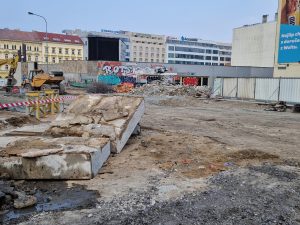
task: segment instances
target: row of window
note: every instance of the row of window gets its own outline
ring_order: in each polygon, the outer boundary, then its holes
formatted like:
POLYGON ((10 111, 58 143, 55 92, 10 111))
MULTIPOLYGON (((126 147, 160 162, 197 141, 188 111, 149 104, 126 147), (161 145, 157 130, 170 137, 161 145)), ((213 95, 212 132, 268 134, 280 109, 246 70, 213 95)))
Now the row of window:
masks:
MULTIPOLYGON (((155 59, 149 59, 151 60, 147 59, 139 58, 139 61, 138 62, 154 62, 163 63, 166 61, 163 59, 160 61, 159 59, 153 60, 155 59)), ((137 58, 133 58, 133 60, 135 63, 136 61, 137 63, 137 58)))
MULTIPOLYGON (((139 54, 136 53, 138 52, 134 52, 133 55, 135 57, 137 57, 138 54, 141 58, 144 54, 146 56, 144 57, 149 57, 149 55, 152 57, 156 56, 155 55, 154 53, 149 54, 148 52, 147 54, 147 52, 143 54, 143 52, 139 52, 139 54)), ((160 54, 156 54, 157 59, 158 58, 161 56, 163 59, 165 56, 165 54, 161 54, 160 56, 160 54)))
POLYGON ((207 60, 219 61, 219 57, 213 56, 214 57, 210 56, 206 56, 196 55, 180 54, 169 53, 168 56, 170 58, 174 58, 189 59, 207 60))
POLYGON ((138 41, 133 41, 133 43, 137 43, 146 44, 159 45, 163 45, 163 43, 152 42, 138 41))
POLYGON ((215 54, 215 55, 219 54, 219 51, 217 50, 205 49, 193 48, 185 47, 181 47, 169 46, 169 51, 176 51, 189 52, 202 53, 211 54, 215 54))
MULTIPOLYGON (((74 55, 75 55, 76 50, 75 49, 71 49, 65 48, 64 51, 67 56, 69 54, 69 50, 71 50, 71 54, 74 55)), ((51 53, 54 54, 56 54, 57 52, 55 47, 52 47, 51 49, 51 53)), ((63 54, 63 50, 62 48, 58 48, 58 55, 59 54, 63 54)), ((78 49, 77 51, 77 55, 81 55, 81 49, 78 49)), ((48 48, 49 50, 49 47, 45 47, 45 52, 48 53, 49 53, 48 48)))
POLYGON ((230 46, 226 46, 214 44, 206 43, 192 42, 176 40, 168 40, 167 43, 169 44, 173 44, 186 45, 190 46, 205 47, 214 48, 230 50, 233 48, 230 46))
MULTIPOLYGON (((57 59, 56 57, 52 57, 52 58, 49 59, 51 59, 51 63, 59 63, 63 61, 63 60, 66 61, 73 60, 71 61, 80 60, 82 59, 76 58, 78 59, 74 58, 70 58, 66 57, 64 58, 60 57, 57 59)), ((45 57, 46 62, 48 62, 49 58, 48 57, 45 57)))
MULTIPOLYGON (((191 65, 201 65, 212 66, 216 66, 220 65, 218 63, 214 63, 206 62, 207 63, 201 62, 193 62, 181 61, 169 60, 168 63, 172 64, 176 64, 191 65)), ((223 65, 224 67, 224 64, 220 64, 221 67, 223 65)))
MULTIPOLYGON (((136 49, 139 49, 139 51, 144 51, 144 48, 141 46, 139 46, 139 48, 136 47, 138 46, 133 46, 133 50, 136 51, 138 50, 136 49)), ((156 48, 156 52, 161 52, 159 51, 165 52, 165 48, 156 48)), ((154 52, 155 48, 153 47, 150 48, 151 52, 154 52)), ((149 47, 145 47, 145 50, 146 52, 149 51, 149 47)))

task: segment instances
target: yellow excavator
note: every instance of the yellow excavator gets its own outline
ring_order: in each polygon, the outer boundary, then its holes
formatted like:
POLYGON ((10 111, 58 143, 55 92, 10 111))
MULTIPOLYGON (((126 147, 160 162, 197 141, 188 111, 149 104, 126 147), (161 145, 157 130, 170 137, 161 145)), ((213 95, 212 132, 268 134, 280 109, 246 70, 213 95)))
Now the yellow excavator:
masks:
POLYGON ((14 77, 14 75, 16 71, 18 65, 19 59, 19 57, 17 56, 14 57, 9 59, 0 59, 0 66, 6 65, 10 66, 10 68, 8 74, 3 77, 3 78, 7 79, 7 86, 6 91, 9 92, 10 92, 11 88, 17 83, 17 81, 14 77))
MULTIPOLYGON (((40 90, 57 89, 59 90, 60 94, 63 94, 65 90, 64 85, 61 83, 64 79, 63 72, 53 72, 50 74, 46 73, 42 70, 34 69, 36 70, 31 70, 28 75, 24 79, 23 77, 21 85, 25 90, 25 92, 30 91, 40 90)), ((14 77, 18 64, 19 60, 18 56, 13 57, 15 58, 7 59, 0 59, 0 66, 5 65, 9 65, 10 69, 8 73, 4 78, 7 78, 7 89, 6 87, 7 92, 10 92, 12 88, 17 82, 17 81, 14 77)))

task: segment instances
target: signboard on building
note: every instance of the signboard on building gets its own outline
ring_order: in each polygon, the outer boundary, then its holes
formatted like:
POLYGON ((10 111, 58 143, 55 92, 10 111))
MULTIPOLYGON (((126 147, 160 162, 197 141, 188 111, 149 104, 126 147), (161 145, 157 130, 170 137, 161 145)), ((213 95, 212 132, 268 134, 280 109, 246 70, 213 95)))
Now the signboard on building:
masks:
POLYGON ((281 16, 279 20, 280 26, 279 46, 278 59, 278 63, 296 63, 300 62, 300 0, 280 0, 279 13, 281 16))

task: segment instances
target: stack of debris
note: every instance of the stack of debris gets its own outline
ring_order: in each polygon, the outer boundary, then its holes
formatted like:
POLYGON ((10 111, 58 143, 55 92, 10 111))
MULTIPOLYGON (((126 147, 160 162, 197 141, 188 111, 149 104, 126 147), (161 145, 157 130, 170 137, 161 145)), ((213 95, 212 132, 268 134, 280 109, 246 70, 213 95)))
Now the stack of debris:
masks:
POLYGON ((274 104, 268 105, 270 106, 266 109, 264 110, 267 111, 274 111, 281 112, 285 112, 287 108, 286 102, 281 101, 279 102, 274 104))
POLYGON ((46 128, 44 134, 39 137, 34 138, 13 136, 11 140, 6 137, 0 137, 0 174, 7 174, 14 179, 90 179, 97 175, 104 162, 109 158, 111 152, 116 153, 120 153, 139 123, 144 112, 144 102, 143 98, 139 97, 104 95, 86 95, 79 98, 70 105, 67 111, 58 116, 52 124, 46 128))
POLYGON ((192 86, 172 85, 165 85, 157 83, 153 83, 151 84, 147 84, 141 87, 135 89, 130 93, 135 95, 152 96, 189 96, 203 98, 210 98, 211 93, 211 89, 209 87, 205 86, 192 86))

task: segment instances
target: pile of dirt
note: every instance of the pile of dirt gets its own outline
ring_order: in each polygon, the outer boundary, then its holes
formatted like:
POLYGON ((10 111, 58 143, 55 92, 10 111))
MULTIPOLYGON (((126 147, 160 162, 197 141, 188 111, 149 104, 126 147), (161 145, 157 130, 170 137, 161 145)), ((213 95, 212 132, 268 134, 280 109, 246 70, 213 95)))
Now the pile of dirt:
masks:
POLYGON ((33 124, 38 124, 39 122, 36 118, 28 116, 29 115, 17 115, 15 116, 9 116, 8 118, 4 119, 0 119, 0 130, 9 127, 22 127, 23 125, 30 124, 35 125, 33 124))
POLYGON ((192 86, 172 85, 167 85, 156 83, 152 83, 154 84, 147 84, 141 87, 135 89, 130 93, 135 95, 152 96, 190 96, 204 98, 209 98, 211 94, 211 90, 209 87, 203 86, 192 86))

